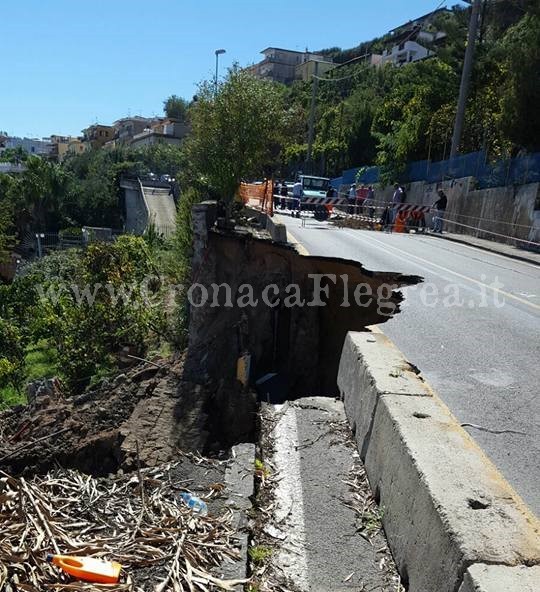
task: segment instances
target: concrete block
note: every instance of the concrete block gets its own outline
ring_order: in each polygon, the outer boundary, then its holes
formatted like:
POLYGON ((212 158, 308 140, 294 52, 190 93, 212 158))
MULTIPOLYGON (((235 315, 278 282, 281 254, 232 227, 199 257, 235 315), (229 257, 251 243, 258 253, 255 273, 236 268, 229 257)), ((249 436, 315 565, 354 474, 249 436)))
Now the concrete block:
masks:
POLYGON ((415 370, 403 357, 401 353, 385 335, 379 333, 361 332, 349 332, 345 340, 340 361, 337 381, 344 404, 347 417, 354 433, 360 455, 364 458, 373 418, 378 398, 382 395, 390 393, 407 396, 432 396, 432 391, 415 370))
POLYGON ((272 218, 268 216, 267 221, 266 228, 270 235, 273 241, 280 243, 287 243, 287 230, 285 225, 280 223, 276 223, 272 218))
MULTIPOLYGON (((236 546, 239 552, 239 557, 235 560, 226 558, 220 567, 219 575, 224 579, 244 579, 247 573, 249 536, 248 535, 248 513, 252 506, 250 498, 254 493, 255 489, 254 474, 254 466, 256 454, 255 444, 249 443, 242 443, 233 447, 231 452, 232 456, 225 473, 226 492, 228 496, 226 504, 231 510, 232 514, 231 525, 237 531, 234 537, 236 546)), ((241 588, 240 584, 237 589, 241 588)))
POLYGON ((475 564, 470 566, 465 574, 462 584, 458 592, 536 592, 540 586, 540 566, 534 566, 530 567, 522 566, 511 567, 498 565, 475 564))
POLYGON ((500 564, 509 566, 540 563, 539 523, 468 434, 461 427, 443 403, 435 396, 403 396, 379 393, 365 463, 368 476, 383 509, 383 524, 400 573, 408 580, 410 592, 455 592, 468 565, 473 563, 500 564))

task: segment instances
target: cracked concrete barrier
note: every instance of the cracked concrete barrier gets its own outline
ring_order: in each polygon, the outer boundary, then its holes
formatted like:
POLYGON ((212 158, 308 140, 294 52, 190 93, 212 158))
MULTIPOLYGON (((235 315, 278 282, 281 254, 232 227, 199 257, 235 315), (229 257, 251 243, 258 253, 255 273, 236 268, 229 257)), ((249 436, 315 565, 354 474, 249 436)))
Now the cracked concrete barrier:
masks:
MULTIPOLYGON (((345 341, 338 376, 338 385, 371 485, 383 508, 383 523, 391 549, 403 579, 408 582, 410 592, 457 592, 471 577, 466 570, 475 563, 511 567, 536 565, 540 563, 539 522, 478 446, 413 367, 384 335, 366 332, 348 334, 345 341)), ((505 571, 511 582, 507 587, 495 587, 495 579, 487 580, 483 592, 527 590, 522 583, 524 570, 505 571)), ((462 592, 477 589, 472 586, 462 588, 462 592)))

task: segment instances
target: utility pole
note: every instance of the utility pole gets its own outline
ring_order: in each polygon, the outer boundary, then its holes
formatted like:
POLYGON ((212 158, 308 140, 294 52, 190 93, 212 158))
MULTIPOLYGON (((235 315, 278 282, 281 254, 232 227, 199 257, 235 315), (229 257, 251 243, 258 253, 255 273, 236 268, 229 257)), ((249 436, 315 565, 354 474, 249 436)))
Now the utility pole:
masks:
POLYGON ((318 88, 318 62, 314 61, 314 73, 312 77, 313 81, 312 88, 312 93, 310 111, 308 125, 308 143, 306 163, 307 172, 313 174, 312 152, 314 139, 314 128, 316 105, 316 100, 318 88))
POLYGON ((471 9, 471 15, 469 25, 467 44, 462 73, 459 96, 454 127, 450 154, 450 158, 456 157, 461 140, 466 106, 473 63, 477 35, 478 31, 479 17, 481 5, 481 0, 469 0, 472 4, 471 9))

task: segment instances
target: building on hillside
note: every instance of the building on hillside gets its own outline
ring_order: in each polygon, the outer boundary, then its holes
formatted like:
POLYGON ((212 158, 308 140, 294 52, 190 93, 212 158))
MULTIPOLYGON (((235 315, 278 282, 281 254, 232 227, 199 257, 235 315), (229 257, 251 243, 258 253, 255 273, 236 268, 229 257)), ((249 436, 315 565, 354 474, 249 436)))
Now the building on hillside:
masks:
POLYGON ((391 63, 398 67, 411 62, 422 60, 435 54, 435 48, 446 40, 446 33, 436 29, 433 22, 436 17, 442 14, 452 12, 446 8, 441 8, 397 27, 389 32, 391 36, 391 47, 386 48, 380 58, 379 64, 384 64, 391 63))
POLYGON ((76 155, 81 154, 90 149, 90 145, 81 138, 71 138, 68 145, 67 153, 76 155))
POLYGON ((115 133, 114 138, 115 144, 130 144, 135 136, 142 133, 146 128, 150 129, 155 120, 154 118, 147 118, 139 116, 135 116, 129 117, 122 118, 114 122, 115 133))
POLYGON ((57 162, 62 162, 68 153, 69 149, 69 145, 72 140, 77 139, 70 136, 51 135, 50 138, 49 157, 53 160, 57 162))
POLYGON ((179 145, 189 132, 189 127, 186 123, 170 118, 165 118, 157 121, 145 129, 140 133, 135 135, 131 141, 131 146, 137 148, 158 143, 164 143, 168 144, 179 145))
MULTIPOLYGON (((327 64, 333 63, 321 55, 306 51, 302 52, 273 47, 269 47, 260 52, 265 56, 263 60, 245 69, 247 71, 260 78, 282 83, 289 84, 308 75, 309 71, 314 71, 314 65, 301 67, 304 63, 315 62, 327 64)), ((320 70, 328 71, 329 66, 320 66, 320 70)))
POLYGON ((24 137, 24 138, 8 136, 2 136, 3 139, 0 148, 0 152, 6 149, 12 149, 21 148, 29 154, 46 157, 49 155, 50 147, 50 141, 47 139, 30 138, 24 137))
POLYGON ((303 80, 304 82, 308 82, 312 80, 313 75, 322 76, 335 67, 334 62, 323 60, 315 60, 309 59, 296 66, 295 71, 295 80, 303 80))
POLYGON ((115 128, 111 126, 99 124, 94 124, 83 130, 83 140, 90 145, 92 149, 99 149, 107 142, 113 139, 115 132, 115 128))
POLYGON ((434 52, 414 41, 409 40, 394 46, 389 50, 385 50, 380 57, 379 63, 382 65, 390 63, 398 67, 411 62, 422 60, 434 54, 434 52))

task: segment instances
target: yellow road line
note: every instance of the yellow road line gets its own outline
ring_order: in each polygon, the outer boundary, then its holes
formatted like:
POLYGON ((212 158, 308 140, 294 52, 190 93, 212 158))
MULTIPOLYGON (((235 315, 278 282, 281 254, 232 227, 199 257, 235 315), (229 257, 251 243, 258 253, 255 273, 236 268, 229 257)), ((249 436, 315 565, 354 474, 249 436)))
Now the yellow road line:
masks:
POLYGON ((303 256, 309 256, 310 254, 308 250, 290 231, 288 227, 287 228, 288 242, 295 245, 295 247, 299 254, 303 256))

